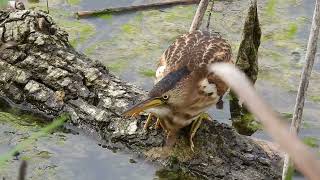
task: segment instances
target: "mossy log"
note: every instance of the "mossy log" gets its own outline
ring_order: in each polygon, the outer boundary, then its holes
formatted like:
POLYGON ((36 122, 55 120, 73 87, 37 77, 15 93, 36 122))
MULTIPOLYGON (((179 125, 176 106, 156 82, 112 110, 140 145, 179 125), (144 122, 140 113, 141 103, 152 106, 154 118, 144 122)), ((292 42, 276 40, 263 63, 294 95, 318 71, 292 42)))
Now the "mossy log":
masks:
POLYGON ((12 12, 0 11, 0 33, 1 37, 0 52, 0 97, 11 105, 42 114, 50 119, 64 112, 70 113, 71 118, 70 123, 87 131, 96 133, 103 140, 107 147, 135 154, 160 164, 165 167, 179 169, 203 179, 280 179, 281 171, 278 155, 267 151, 255 141, 247 137, 240 135, 232 128, 216 121, 203 123, 195 138, 195 153, 191 152, 185 136, 181 136, 178 143, 171 152, 164 157, 165 151, 159 147, 163 146, 165 137, 163 131, 151 129, 147 132, 143 131, 144 116, 137 119, 125 119, 120 114, 132 103, 143 97, 145 92, 136 87, 121 80, 109 72, 107 68, 97 61, 90 59, 84 55, 75 51, 68 41, 68 34, 59 28, 50 16, 42 12, 24 10, 12 12))

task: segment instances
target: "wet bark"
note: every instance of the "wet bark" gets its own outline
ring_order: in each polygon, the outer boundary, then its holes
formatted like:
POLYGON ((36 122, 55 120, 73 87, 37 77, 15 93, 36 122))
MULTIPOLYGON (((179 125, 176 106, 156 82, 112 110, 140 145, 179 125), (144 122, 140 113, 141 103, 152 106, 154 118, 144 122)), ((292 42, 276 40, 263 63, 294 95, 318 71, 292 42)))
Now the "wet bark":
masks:
MULTIPOLYGON (((252 0, 248 10, 248 14, 245 21, 243 32, 243 36, 240 45, 236 62, 237 67, 243 71, 244 71, 247 76, 253 84, 256 82, 258 74, 258 50, 260 45, 261 35, 261 29, 260 27, 256 0, 252 0)), ((256 123, 254 117, 250 115, 246 108, 240 104, 238 99, 232 91, 230 94, 231 98, 230 103, 230 109, 231 117, 233 124, 237 129, 239 133, 246 135, 251 135, 259 129, 255 125, 256 123)))
POLYGON ((251 0, 251 2, 245 22, 243 32, 243 38, 240 45, 236 62, 236 64, 241 70, 245 72, 245 73, 252 82, 254 84, 257 79, 258 73, 258 51, 260 44, 261 34, 261 30, 258 16, 257 7, 257 1, 255 0, 251 0))
POLYGON ((90 59, 84 55, 75 51, 68 42, 68 34, 57 26, 51 17, 44 13, 26 10, 13 12, 0 12, 0 33, 1 39, 0 50, 0 96, 12 105, 45 115, 52 118, 64 112, 70 113, 71 119, 70 123, 85 130, 98 134, 108 148, 117 150, 126 151, 151 160, 169 169, 178 169, 190 174, 207 179, 281 179, 281 170, 278 155, 269 153, 253 140, 240 135, 233 129, 227 125, 216 122, 205 122, 198 131, 195 138, 195 153, 191 152, 187 140, 184 135, 180 136, 179 141, 174 150, 167 155, 165 149, 158 148, 164 145, 164 133, 160 130, 151 129, 147 132, 143 132, 144 116, 137 119, 126 119, 121 116, 126 107, 142 97, 145 92, 128 83, 122 81, 111 73, 100 62, 90 59))

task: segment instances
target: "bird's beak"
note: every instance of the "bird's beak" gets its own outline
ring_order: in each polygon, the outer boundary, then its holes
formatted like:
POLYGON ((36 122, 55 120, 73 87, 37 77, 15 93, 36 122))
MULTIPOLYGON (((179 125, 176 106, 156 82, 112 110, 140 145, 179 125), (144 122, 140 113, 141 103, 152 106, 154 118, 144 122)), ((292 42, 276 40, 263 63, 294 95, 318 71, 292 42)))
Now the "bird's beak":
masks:
POLYGON ((161 99, 157 98, 150 98, 132 107, 123 113, 124 116, 129 117, 127 116, 131 117, 129 116, 135 116, 139 115, 139 113, 147 109, 148 109, 159 106, 163 104, 163 101, 161 99))

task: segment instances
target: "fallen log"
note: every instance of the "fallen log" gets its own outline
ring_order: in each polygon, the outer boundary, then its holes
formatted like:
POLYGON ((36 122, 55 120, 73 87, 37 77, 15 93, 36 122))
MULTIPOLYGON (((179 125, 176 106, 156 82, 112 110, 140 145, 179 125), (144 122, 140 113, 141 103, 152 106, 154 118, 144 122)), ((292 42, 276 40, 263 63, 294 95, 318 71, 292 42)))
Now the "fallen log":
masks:
POLYGON ((138 11, 142 10, 158 8, 162 7, 166 7, 176 5, 181 5, 194 4, 199 3, 200 0, 171 0, 167 1, 163 1, 147 4, 138 5, 134 5, 126 7, 117 7, 107 8, 100 10, 83 11, 79 11, 75 13, 78 18, 93 16, 104 14, 117 13, 121 13, 134 11, 138 11))
POLYGON ((190 150, 187 139, 183 135, 179 137, 177 144, 170 153, 161 148, 164 143, 164 133, 160 130, 143 131, 144 116, 138 119, 126 119, 121 116, 123 110, 143 96, 145 92, 130 84, 124 82, 112 74, 100 62, 90 59, 86 56, 74 50, 68 41, 68 34, 59 28, 48 14, 27 10, 12 12, 0 11, 0 31, 1 39, 0 48, 3 47, 0 53, 0 97, 15 106, 46 115, 47 117, 52 118, 64 112, 70 113, 71 119, 70 123, 87 131, 97 133, 104 142, 105 146, 111 149, 129 152, 148 159, 169 169, 181 170, 202 179, 281 179, 280 157, 276 155, 271 156, 260 145, 250 138, 240 135, 232 128, 216 121, 203 123, 195 137, 195 153, 190 150), (16 42, 10 45, 6 42, 16 42))

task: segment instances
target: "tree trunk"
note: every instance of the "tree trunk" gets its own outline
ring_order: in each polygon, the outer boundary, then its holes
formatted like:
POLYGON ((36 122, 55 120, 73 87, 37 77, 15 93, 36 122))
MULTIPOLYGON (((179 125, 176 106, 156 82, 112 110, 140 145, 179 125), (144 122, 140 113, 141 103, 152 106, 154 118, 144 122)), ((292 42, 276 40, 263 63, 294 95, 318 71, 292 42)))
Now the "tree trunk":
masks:
POLYGON ((130 152, 155 161, 167 168, 180 169, 201 178, 214 179, 281 179, 281 170, 278 155, 270 156, 264 149, 249 138, 239 135, 229 126, 216 121, 203 123, 195 138, 195 154, 190 150, 187 139, 182 135, 171 153, 167 154, 160 148, 164 143, 164 133, 160 130, 143 131, 144 117, 137 119, 126 119, 121 116, 123 110, 143 96, 144 92, 130 84, 124 82, 113 75, 99 62, 91 59, 75 51, 69 43, 67 33, 59 28, 48 14, 25 10, 13 12, 0 12, 0 33, 1 37, 0 52, 0 96, 12 105, 45 115, 50 118, 54 117, 63 112, 68 112, 71 116, 71 123, 89 132, 97 132, 109 148, 130 152))

